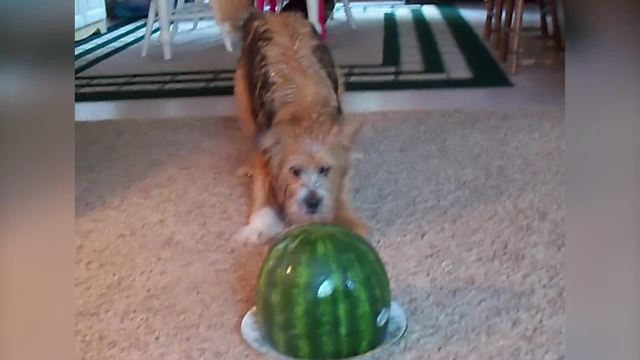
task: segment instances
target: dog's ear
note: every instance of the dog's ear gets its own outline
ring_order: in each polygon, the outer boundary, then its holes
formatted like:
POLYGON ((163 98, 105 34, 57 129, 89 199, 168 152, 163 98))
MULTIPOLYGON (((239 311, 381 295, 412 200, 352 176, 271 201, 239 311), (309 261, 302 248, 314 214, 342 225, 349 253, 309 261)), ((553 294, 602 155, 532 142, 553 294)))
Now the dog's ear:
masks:
POLYGON ((354 140, 356 136, 359 132, 364 122, 360 119, 343 119, 339 124, 335 125, 332 131, 333 138, 344 145, 350 147, 354 140))

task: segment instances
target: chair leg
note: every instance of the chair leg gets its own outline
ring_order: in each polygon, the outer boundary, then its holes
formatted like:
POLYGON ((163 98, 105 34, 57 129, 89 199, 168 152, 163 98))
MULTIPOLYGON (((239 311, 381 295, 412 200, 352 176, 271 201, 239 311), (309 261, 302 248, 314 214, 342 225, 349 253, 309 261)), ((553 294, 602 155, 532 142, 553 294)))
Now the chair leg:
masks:
POLYGON ((508 54, 508 49, 510 41, 510 38, 512 23, 514 7, 514 0, 506 0, 506 5, 505 22, 500 39, 499 50, 500 60, 504 62, 507 60, 508 54))
POLYGON ((547 19, 547 10, 546 1, 544 0, 538 0, 539 5, 540 21, 541 32, 544 38, 549 36, 549 34, 547 19))
POLYGON ((176 21, 174 20, 170 22, 171 34, 172 39, 176 39, 175 38, 179 29, 179 23, 176 21))
POLYGON ((493 22, 494 12, 495 0, 486 0, 486 15, 484 29, 483 34, 483 38, 487 41, 489 41, 492 33, 493 22))
POLYGON ((141 56, 146 57, 151 39, 151 35, 153 30, 153 26, 155 21, 156 15, 156 4, 157 0, 151 0, 149 6, 149 11, 146 26, 145 33, 142 50, 141 56))
MULTIPOLYGON (((352 13, 350 4, 350 0, 342 0, 345 12, 348 22, 352 28, 352 29, 356 29, 356 24, 352 13)), ((332 11, 331 18, 333 17, 333 13, 332 11)), ((322 13, 324 14, 324 10, 322 13)))
POLYGON ((232 52, 233 50, 233 46, 231 36, 231 30, 229 24, 223 23, 225 24, 219 24, 219 26, 221 33, 224 45, 227 52, 232 52))
POLYGON ((553 35, 556 49, 559 51, 564 51, 564 45, 562 36, 562 32, 560 26, 558 16, 557 4, 557 0, 547 0, 549 1, 551 16, 553 27, 553 35))
MULTIPOLYGON (((256 0, 255 4, 258 11, 262 13, 264 10, 264 8, 265 0, 256 0)), ((225 0, 222 0, 223 1, 225 0)))
POLYGON ((493 42, 493 46, 497 49, 500 43, 500 40, 502 32, 502 17, 504 4, 504 0, 496 0, 495 13, 495 31, 496 37, 493 42))
POLYGON ((169 0, 156 0, 157 2, 158 17, 160 26, 160 39, 162 47, 163 55, 164 59, 167 60, 171 59, 171 36, 169 22, 169 0))
MULTIPOLYGON (((174 20, 173 22, 172 20, 171 31, 171 35, 174 39, 179 29, 179 21, 174 20)), ((177 0, 175 11, 178 12, 184 7, 185 0, 177 0)))
MULTIPOLYGON (((195 18, 193 21, 192 27, 192 31, 197 29, 197 27, 199 23, 199 18, 195 18)), ((204 3, 204 0, 194 0, 194 3, 199 7, 203 7, 204 3)))
POLYGON ((520 44, 522 24, 524 9, 524 0, 516 0, 515 11, 514 38, 512 50, 513 55, 511 71, 514 75, 517 72, 519 61, 520 44))

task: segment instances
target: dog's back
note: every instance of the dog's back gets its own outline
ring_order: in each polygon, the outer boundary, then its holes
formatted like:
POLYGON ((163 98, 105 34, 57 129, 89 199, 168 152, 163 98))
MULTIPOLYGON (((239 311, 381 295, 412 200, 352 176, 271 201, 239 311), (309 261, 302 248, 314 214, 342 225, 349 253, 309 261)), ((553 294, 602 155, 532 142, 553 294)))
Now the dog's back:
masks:
POLYGON ((341 82, 330 52, 310 23, 300 13, 261 14, 253 10, 246 0, 225 0, 225 9, 219 8, 218 19, 229 23, 231 28, 241 32, 243 40, 242 53, 238 63, 238 69, 242 76, 238 81, 243 81, 251 112, 258 133, 265 131, 278 122, 305 121, 313 120, 314 124, 297 124, 297 126, 325 127, 317 123, 325 120, 334 121, 338 119, 342 112, 340 104, 341 82))
POLYGON ((329 51, 312 26, 300 13, 263 14, 254 11, 246 0, 218 0, 213 3, 224 3, 217 13, 217 20, 224 28, 242 34, 243 46, 234 79, 239 125, 256 145, 251 152, 251 202, 248 223, 238 235, 242 240, 256 242, 263 238, 273 238, 287 225, 311 223, 337 223, 367 237, 368 227, 354 214, 349 205, 346 180, 349 172, 349 153, 360 122, 344 121, 340 104, 341 82, 329 51))
POLYGON ((296 12, 287 14, 252 16, 245 22, 243 31, 245 42, 239 65, 245 67, 247 85, 251 92, 253 113, 259 129, 269 128, 278 117, 285 118, 285 111, 303 112, 310 114, 331 110, 340 113, 339 97, 340 84, 333 60, 325 44, 321 42, 315 31, 308 21, 296 12))

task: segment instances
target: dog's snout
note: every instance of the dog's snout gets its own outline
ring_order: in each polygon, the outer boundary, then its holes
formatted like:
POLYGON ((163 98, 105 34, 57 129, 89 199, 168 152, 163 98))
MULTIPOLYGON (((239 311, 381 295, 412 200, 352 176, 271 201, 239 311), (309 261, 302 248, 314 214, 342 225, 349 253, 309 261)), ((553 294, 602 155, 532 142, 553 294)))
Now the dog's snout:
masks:
POLYGON ((317 212, 322 202, 322 198, 314 191, 311 191, 304 199, 304 203, 307 208, 309 212, 313 213, 317 212))

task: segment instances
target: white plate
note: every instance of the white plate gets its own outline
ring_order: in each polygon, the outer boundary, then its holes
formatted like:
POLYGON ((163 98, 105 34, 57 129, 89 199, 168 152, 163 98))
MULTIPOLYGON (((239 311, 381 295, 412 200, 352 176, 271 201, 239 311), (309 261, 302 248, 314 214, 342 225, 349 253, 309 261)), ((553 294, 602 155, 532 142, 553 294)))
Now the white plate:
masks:
MULTIPOLYGON (((274 359, 283 360, 293 360, 294 358, 284 355, 276 351, 264 337, 258 323, 256 308, 254 307, 247 312, 241 323, 241 332, 244 339, 248 344, 256 350, 274 359)), ((364 359, 373 354, 384 350, 400 339, 404 334, 407 328, 407 319, 404 310, 395 302, 391 302, 389 323, 386 336, 382 344, 366 353, 343 359, 346 360, 364 359)))

